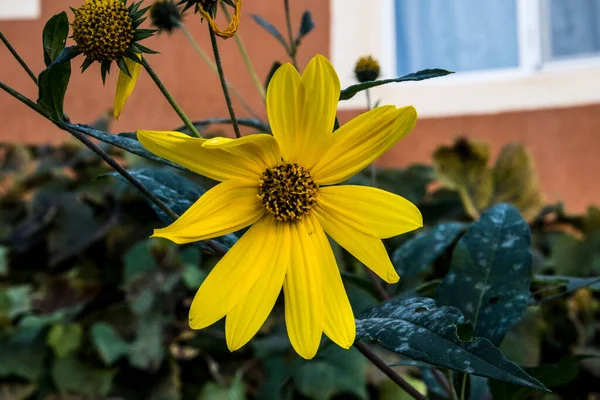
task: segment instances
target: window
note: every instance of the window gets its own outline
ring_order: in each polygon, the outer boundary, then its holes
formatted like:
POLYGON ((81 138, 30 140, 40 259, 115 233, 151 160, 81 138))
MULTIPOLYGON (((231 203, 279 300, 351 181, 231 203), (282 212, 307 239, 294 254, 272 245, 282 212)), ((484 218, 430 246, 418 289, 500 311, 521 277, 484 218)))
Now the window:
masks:
POLYGON ((600 55, 600 1, 596 0, 551 0, 546 2, 544 14, 547 24, 545 50, 546 59, 556 59, 600 55))
POLYGON ((0 20, 13 19, 34 19, 40 17, 40 0, 0 0, 0 20))
MULTIPOLYGON (((391 78, 426 68, 444 68, 458 72, 446 77, 420 82, 385 85, 371 89, 371 97, 381 100, 381 104, 415 104, 421 116, 440 116, 490 113, 517 110, 575 106, 600 102, 600 0, 378 0, 365 5, 365 0, 331 0, 331 58, 344 88, 355 83, 353 75, 354 62, 361 56, 369 54, 379 59, 382 66, 382 78, 391 78)), ((341 108, 363 108, 366 102, 363 95, 340 103, 341 108)))
POLYGON ((396 34, 397 74, 402 75, 436 65, 458 72, 515 67, 519 65, 516 0, 396 0, 396 34))

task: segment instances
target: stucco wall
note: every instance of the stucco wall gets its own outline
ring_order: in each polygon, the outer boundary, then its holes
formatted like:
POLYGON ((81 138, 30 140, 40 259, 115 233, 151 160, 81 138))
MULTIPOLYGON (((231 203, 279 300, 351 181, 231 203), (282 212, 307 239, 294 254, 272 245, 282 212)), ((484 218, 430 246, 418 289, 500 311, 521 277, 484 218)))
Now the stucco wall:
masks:
MULTIPOLYGON (((414 132, 380 160, 381 166, 401 166, 414 162, 429 162, 432 151, 441 143, 451 143, 455 136, 466 135, 491 142, 495 155, 505 143, 524 142, 531 149, 548 201, 564 200, 571 211, 581 211, 590 203, 600 203, 600 186, 597 182, 596 171, 600 170, 600 142, 596 139, 600 133, 600 105, 564 109, 518 112, 492 115, 421 119, 414 132)), ((180 31, 171 36, 161 36, 147 40, 144 44, 161 52, 161 56, 149 56, 149 60, 186 113, 193 119, 227 115, 217 78, 191 49, 180 31)), ((285 32, 282 2, 274 0, 244 1, 244 15, 240 28, 240 32, 261 78, 267 74, 274 59, 286 62, 286 57, 280 46, 247 16, 252 13, 260 14, 285 32)), ((113 124, 113 131, 130 131, 138 128, 167 129, 180 125, 180 121, 146 74, 142 72, 138 86, 129 101, 120 121, 113 124)), ((74 68, 65 108, 74 122, 90 122, 112 106, 116 72, 102 85, 98 69, 95 65, 82 75, 74 68)), ((63 140, 67 135, 4 93, 0 91, 0 141, 44 142, 63 140)), ((73 0, 43 1, 43 17, 35 21, 0 21, 0 28, 36 72, 43 68, 43 61, 40 36, 44 23, 51 15, 81 3, 73 0)), ((298 22, 304 9, 312 9, 317 28, 305 39, 299 55, 299 64, 303 65, 316 53, 329 54, 329 2, 318 0, 293 0, 292 5, 293 21, 298 22)), ((220 41, 227 77, 258 113, 265 116, 264 107, 244 67, 233 40, 220 41)), ((35 100, 37 94, 33 84, 4 47, 0 47, 0 79, 35 100)), ((206 24, 200 24, 196 17, 189 16, 186 24, 204 49, 210 51, 206 24)), ((358 112, 343 111, 339 119, 345 121, 358 112)), ((248 115, 236 101, 236 111, 242 117, 248 115)))

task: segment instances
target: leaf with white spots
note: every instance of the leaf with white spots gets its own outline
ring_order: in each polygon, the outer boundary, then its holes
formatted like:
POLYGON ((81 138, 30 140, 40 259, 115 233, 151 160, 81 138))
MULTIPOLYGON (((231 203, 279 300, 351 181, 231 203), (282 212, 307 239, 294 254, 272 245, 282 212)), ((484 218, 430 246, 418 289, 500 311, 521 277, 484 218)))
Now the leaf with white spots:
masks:
POLYGON ((467 228, 466 224, 454 222, 440 224, 431 229, 420 233, 395 250, 392 256, 393 263, 396 270, 401 277, 414 276, 422 271, 444 253, 448 247, 452 245, 460 234, 467 228))
POLYGON ((521 319, 523 311, 528 305, 530 298, 529 290, 532 277, 532 255, 530 249, 531 240, 529 227, 515 207, 507 204, 499 204, 484 212, 479 221, 475 222, 458 243, 454 250, 449 272, 438 288, 436 299, 438 304, 456 307, 461 310, 466 320, 474 324, 473 336, 487 338, 498 347, 510 328, 521 319))
POLYGON ((357 319, 357 339, 365 338, 377 341, 386 348, 417 361, 422 361, 438 367, 447 368, 464 373, 486 377, 542 390, 547 390, 541 383, 527 374, 518 366, 510 361, 487 339, 481 338, 468 342, 461 341, 457 334, 457 326, 466 322, 458 309, 451 307, 437 307, 434 300, 427 298, 412 298, 410 299, 395 299, 372 309, 357 319))

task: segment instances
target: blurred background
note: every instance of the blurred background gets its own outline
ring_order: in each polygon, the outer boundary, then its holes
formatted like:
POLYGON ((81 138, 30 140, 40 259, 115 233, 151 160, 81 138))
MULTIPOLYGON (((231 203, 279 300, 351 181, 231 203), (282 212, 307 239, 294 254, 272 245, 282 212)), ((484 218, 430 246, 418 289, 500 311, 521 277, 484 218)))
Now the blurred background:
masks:
MULTIPOLYGON (((300 68, 316 53, 326 54, 336 66, 344 87, 353 83, 353 66, 360 56, 371 54, 381 62, 383 78, 397 76, 427 68, 443 68, 456 71, 456 75, 423 82, 382 86, 372 91, 372 98, 383 104, 415 104, 421 116, 416 130, 379 161, 380 166, 393 167, 428 161, 433 150, 441 143, 450 143, 457 135, 478 138, 490 143, 493 157, 504 144, 518 142, 525 144, 531 150, 548 202, 564 201, 570 211, 579 212, 600 197, 600 185, 594 185, 595 173, 600 167, 600 142, 594 138, 600 133, 600 2, 594 0, 379 0, 366 4, 360 0, 296 0, 291 2, 292 20, 297 22, 305 9, 312 10, 316 28, 303 42, 298 56, 300 68)), ((150 61, 184 110, 194 119, 227 115, 217 78, 192 50, 180 31, 170 36, 163 34, 147 41, 146 45, 161 52, 161 56, 150 57, 150 61)), ((42 69, 43 63, 40 35, 45 21, 53 14, 80 4, 75 0, 0 0, 0 28, 36 72, 42 69)), ((280 45, 248 16, 257 13, 285 32, 283 8, 267 0, 245 1, 239 31, 260 77, 266 77, 274 60, 288 61, 280 45)), ((142 73, 139 83, 120 120, 111 125, 111 131, 118 132, 140 129, 171 129, 180 125, 179 120, 146 74, 142 73)), ((74 122, 91 122, 112 106, 116 73, 112 73, 106 86, 102 86, 96 64, 84 74, 73 73, 65 107, 74 122)), ((2 92, 0 99, 2 118, 0 141, 32 143, 60 142, 68 136, 2 92)), ((221 41, 226 76, 256 111, 265 116, 264 108, 247 72, 233 40, 221 41)), ((36 98, 35 88, 4 46, 0 51, 0 73, 4 81, 31 97, 36 98)), ((199 23, 197 17, 189 15, 185 23, 203 48, 210 51, 206 24, 199 23)), ((343 123, 363 110, 366 104, 363 94, 341 104, 340 118, 343 123)), ((247 114, 238 101, 235 108, 240 117, 247 114)))

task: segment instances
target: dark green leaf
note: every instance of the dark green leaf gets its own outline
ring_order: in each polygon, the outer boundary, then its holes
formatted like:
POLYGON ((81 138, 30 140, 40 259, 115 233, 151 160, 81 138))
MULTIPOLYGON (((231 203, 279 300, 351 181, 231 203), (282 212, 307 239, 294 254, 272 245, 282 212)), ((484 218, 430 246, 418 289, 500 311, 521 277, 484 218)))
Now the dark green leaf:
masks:
POLYGON ((303 13, 302 17, 299 31, 295 40, 297 46, 299 45, 304 36, 305 36, 314 29, 315 25, 312 16, 311 12, 308 10, 303 13))
POLYGON ((0 286, 0 321, 4 318, 10 321, 11 320, 20 315, 30 311, 32 306, 32 301, 31 297, 32 287, 31 285, 12 285, 14 286, 4 287, 0 286))
MULTIPOLYGON (((196 202, 205 191, 201 186, 167 169, 145 168, 146 169, 132 170, 128 172, 161 200, 171 209, 180 215, 184 213, 190 206, 196 202)), ((228 234, 212 240, 216 242, 222 247, 227 250, 237 241, 237 237, 233 234, 228 234)), ((159 217, 166 224, 170 224, 174 221, 161 210, 152 203, 151 205, 159 217)), ((200 245, 207 250, 211 250, 201 242, 200 245)), ((116 172, 109 175, 118 177, 122 179, 116 172)))
POLYGON ((111 365, 122 356, 127 354, 128 350, 127 344, 112 326, 103 322, 96 322, 91 328, 91 339, 103 360, 106 364, 111 365))
POLYGON ((44 370, 44 363, 45 345, 43 339, 35 335, 31 335, 24 330, 5 339, 0 339, 0 377, 17 376, 34 382, 44 370))
POLYGON ((474 337, 485 337, 498 347, 506 333, 521 317, 530 300, 530 287, 532 271, 532 255, 530 249, 531 239, 528 225, 521 217, 518 210, 510 204, 498 204, 482 214, 480 220, 472 224, 469 230, 459 241, 453 253, 450 271, 438 288, 436 298, 439 304, 456 307, 461 310, 466 320, 474 324, 474 337))
POLYGON ((267 75, 264 86, 266 90, 267 89, 268 89, 269 84, 273 76, 277 70, 282 65, 279 61, 275 61, 272 66, 268 74, 267 75))
POLYGON ((160 315, 146 314, 138 321, 137 337, 129 348, 129 361, 132 366, 149 371, 157 371, 165 355, 165 347, 163 341, 163 322, 160 315))
POLYGON ((345 350, 335 346, 330 346, 325 349, 321 350, 317 357, 296 370, 293 374, 293 379, 300 392, 306 397, 317 400, 328 400, 339 394, 352 394, 361 399, 367 399, 366 383, 366 375, 368 363, 364 357, 355 349, 345 350))
MULTIPOLYGON (((48 66, 45 70, 41 72, 38 78, 39 94, 37 103, 48 115, 49 118, 54 121, 62 121, 64 118, 64 100, 71 73, 71 68, 70 61, 62 62, 58 62, 61 55, 55 61, 48 66)), ((63 54, 68 50, 66 49, 61 54, 63 54)))
POLYGON ((57 388, 64 393, 73 393, 90 396, 99 396, 103 397, 108 394, 112 386, 112 381, 116 371, 104 369, 97 369, 88 364, 82 362, 73 357, 67 357, 65 358, 58 358, 54 360, 51 372, 52 377, 57 388))
POLYGON ((359 92, 378 86, 390 83, 413 81, 419 81, 444 76, 454 73, 443 69, 427 69, 396 78, 372 81, 352 85, 341 91, 340 100, 347 100, 353 97, 359 92))
POLYGON ((43 30, 43 38, 44 60, 47 67, 58 57, 58 55, 64 50, 69 31, 69 23, 67 14, 64 11, 51 17, 46 24, 43 30))
POLYGON ((408 276, 413 276, 419 273, 432 263, 452 245, 460 234, 467 228, 466 224, 454 222, 440 224, 424 232, 419 233, 418 235, 405 243, 394 251, 392 258, 393 263, 396 270, 401 277, 408 276))
POLYGON ((238 372, 230 386, 224 387, 214 382, 209 382, 203 386, 203 387, 198 400, 245 400, 246 398, 242 373, 238 372))
POLYGON ((289 55, 290 52, 288 44, 280 32, 270 23, 263 18, 257 15, 251 14, 252 19, 261 26, 281 43, 286 50, 289 55))
POLYGON ((470 342, 462 342, 457 335, 457 326, 466 323, 458 309, 450 307, 437 307, 432 299, 424 298, 412 298, 404 300, 393 300, 376 307, 357 319, 357 338, 368 338, 377 341, 387 348, 415 360, 469 374, 487 377, 543 390, 546 388, 539 382, 525 373, 521 368, 507 360, 501 352, 487 339, 479 338, 470 342))

